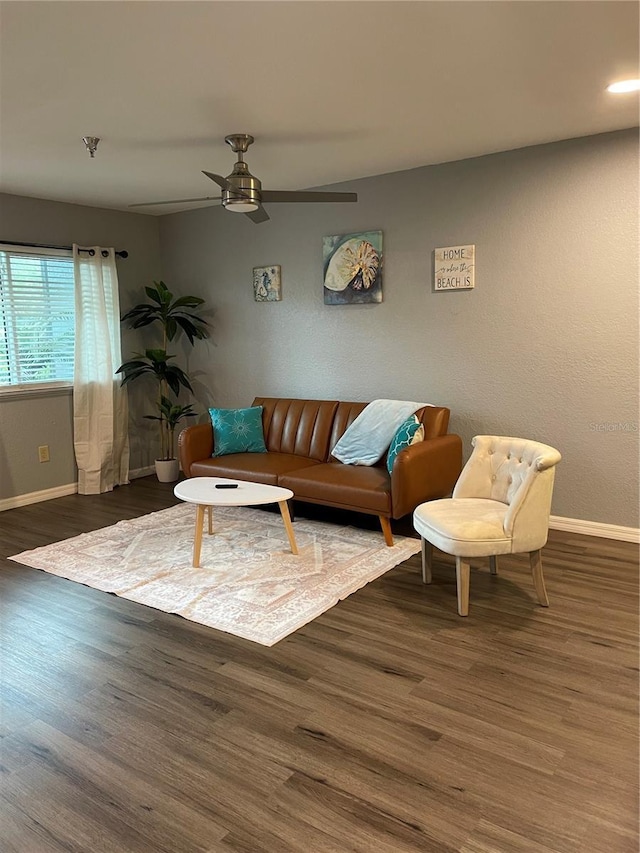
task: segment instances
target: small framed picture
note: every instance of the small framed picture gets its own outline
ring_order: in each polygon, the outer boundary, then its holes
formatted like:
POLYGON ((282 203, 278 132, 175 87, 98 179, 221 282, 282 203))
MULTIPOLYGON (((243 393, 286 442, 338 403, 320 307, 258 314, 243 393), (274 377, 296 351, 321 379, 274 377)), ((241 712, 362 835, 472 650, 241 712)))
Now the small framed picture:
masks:
POLYGON ((253 276, 254 298, 256 302, 268 302, 281 301, 282 297, 281 292, 281 268, 278 264, 273 266, 261 267, 253 268, 253 276))
POLYGON ((475 285, 475 244, 460 246, 436 248, 434 252, 434 291, 444 291, 473 289, 475 285))

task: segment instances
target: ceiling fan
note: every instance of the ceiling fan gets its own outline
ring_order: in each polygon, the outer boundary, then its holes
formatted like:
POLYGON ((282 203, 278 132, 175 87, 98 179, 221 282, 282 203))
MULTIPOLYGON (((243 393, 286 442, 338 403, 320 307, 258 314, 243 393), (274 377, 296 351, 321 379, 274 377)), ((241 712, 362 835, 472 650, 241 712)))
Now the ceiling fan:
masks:
POLYGON ((233 134, 225 137, 225 141, 238 156, 232 172, 229 176, 225 177, 206 171, 202 172, 222 189, 222 196, 181 199, 142 203, 129 205, 130 208, 148 207, 159 205, 221 200, 223 207, 228 211, 243 213, 256 224, 266 221, 270 218, 263 207, 263 203, 336 202, 357 202, 357 193, 327 192, 283 191, 263 190, 260 181, 250 173, 243 156, 254 140, 253 136, 246 134, 233 134))

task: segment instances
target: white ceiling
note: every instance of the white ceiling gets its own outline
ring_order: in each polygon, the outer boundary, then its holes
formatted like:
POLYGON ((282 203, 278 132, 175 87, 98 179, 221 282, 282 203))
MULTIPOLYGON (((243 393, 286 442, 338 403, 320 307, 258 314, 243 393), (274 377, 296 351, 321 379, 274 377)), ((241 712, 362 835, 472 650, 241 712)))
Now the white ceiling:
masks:
MULTIPOLYGON (((367 2, 271 2, 216 2, 21 2, 1 2, 0 191, 120 210, 135 202, 218 194, 214 185, 200 173, 203 168, 227 176, 235 158, 222 139, 229 133, 246 132, 257 137, 246 159, 265 189, 300 189, 638 125, 638 95, 612 96, 604 91, 610 81, 638 74, 638 3, 545 0, 530 2, 367 2), (96 158, 91 160, 82 142, 83 135, 101 136, 96 158)), ((166 214, 174 207, 147 211, 166 214)))

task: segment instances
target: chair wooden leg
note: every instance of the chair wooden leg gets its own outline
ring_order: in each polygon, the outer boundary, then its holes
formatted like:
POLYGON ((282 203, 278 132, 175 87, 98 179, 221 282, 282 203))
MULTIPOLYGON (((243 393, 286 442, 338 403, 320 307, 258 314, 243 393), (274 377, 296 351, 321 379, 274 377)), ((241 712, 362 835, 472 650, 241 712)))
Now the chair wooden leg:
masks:
POLYGON ((460 557, 456 555, 456 570, 457 590, 458 612, 460 616, 468 616, 469 602, 470 563, 464 560, 460 557))
POLYGON ((422 569, 422 580, 424 584, 428 584, 432 583, 432 558, 433 548, 432 544, 423 537, 421 537, 422 569))
POLYGON ((380 515, 379 518, 382 529, 384 536, 386 545, 390 547, 394 545, 392 532, 390 520, 388 517, 380 515))
POLYGON ((498 575, 498 567, 497 556, 489 556, 490 573, 493 575, 498 575))
POLYGON ((546 590, 544 580, 542 568, 541 550, 531 551, 529 555, 534 586, 540 605, 545 607, 549 607, 549 601, 546 590))

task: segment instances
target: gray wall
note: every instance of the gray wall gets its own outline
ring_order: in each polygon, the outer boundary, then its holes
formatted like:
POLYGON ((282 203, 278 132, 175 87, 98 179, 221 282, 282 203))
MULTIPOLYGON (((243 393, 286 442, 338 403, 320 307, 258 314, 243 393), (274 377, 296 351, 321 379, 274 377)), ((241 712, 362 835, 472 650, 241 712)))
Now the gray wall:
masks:
POLYGON ((451 407, 451 431, 461 433, 467 449, 472 435, 483 432, 532 437, 558 447, 564 456, 557 475, 553 511, 555 515, 638 527, 638 132, 623 131, 361 180, 339 187, 359 191, 357 205, 271 205, 269 223, 256 226, 244 217, 209 208, 163 217, 160 226, 164 279, 177 290, 203 296, 214 309, 214 339, 189 355, 189 369, 199 371, 198 397, 202 405, 248 405, 256 395, 365 400, 381 397, 418 399, 451 407), (372 229, 384 231, 384 302, 378 305, 324 306, 322 291, 322 236, 372 229), (470 243, 476 244, 476 290, 433 293, 433 249, 470 243), (253 302, 252 266, 282 265, 283 301, 269 304, 253 302))
MULTIPOLYGON (((117 261, 122 305, 124 310, 142 296, 142 286, 160 276, 159 232, 158 220, 153 217, 9 195, 0 194, 0 241, 8 242, 15 241, 68 245, 74 242, 86 245, 102 245, 129 250, 129 259, 117 261)), ((40 396, 24 399, 0 399, 0 500, 69 484, 76 482, 76 471, 72 434, 72 402, 69 394, 40 396), (51 462, 39 464, 37 447, 43 444, 50 445, 51 462)), ((132 428, 132 468, 152 464, 155 447, 148 445, 145 432, 132 428)), ((137 347, 132 333, 123 334, 123 351, 125 356, 137 347)), ((140 422, 138 401, 132 397, 131 424, 140 422)))

